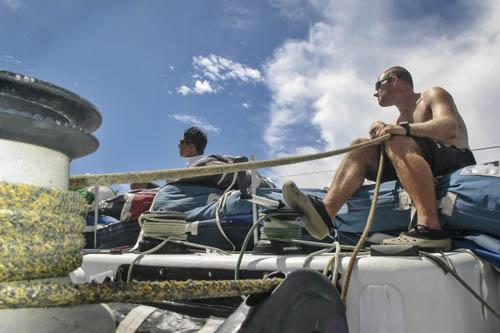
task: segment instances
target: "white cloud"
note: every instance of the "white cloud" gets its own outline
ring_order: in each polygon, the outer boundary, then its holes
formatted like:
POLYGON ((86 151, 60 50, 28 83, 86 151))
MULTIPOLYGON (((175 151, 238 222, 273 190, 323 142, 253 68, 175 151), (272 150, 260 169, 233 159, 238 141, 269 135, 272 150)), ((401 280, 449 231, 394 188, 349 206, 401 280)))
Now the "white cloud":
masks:
POLYGON ((198 94, 210 93, 214 93, 215 92, 213 88, 212 88, 210 84, 207 80, 202 80, 204 81, 197 80, 195 83, 194 92, 198 94))
POLYGON ((178 94, 180 94, 184 96, 191 94, 202 95, 202 94, 211 93, 216 93, 216 91, 210 84, 207 80, 196 80, 193 88, 187 87, 189 86, 183 85, 181 86, 176 89, 178 94))
POLYGON ((191 93, 192 93, 192 89, 184 84, 176 89, 177 93, 181 94, 181 95, 185 96, 191 93))
POLYGON ((176 89, 178 93, 183 95, 194 94, 217 93, 225 88, 222 85, 217 83, 214 86, 214 82, 219 82, 231 80, 241 83, 253 83, 262 82, 263 78, 261 72, 257 69, 250 67, 223 57, 212 54, 208 57, 200 56, 193 57, 193 65, 196 72, 191 76, 195 80, 193 88, 183 85, 176 89))
MULTIPOLYGON (((500 84, 500 3, 492 0, 478 4, 458 1, 455 9, 468 18, 468 22, 452 28, 444 27, 443 19, 438 12, 405 17, 394 8, 403 6, 397 1, 381 1, 369 6, 363 1, 312 1, 318 12, 324 12, 322 19, 311 26, 308 36, 302 40, 288 40, 278 48, 265 66, 265 77, 272 94, 269 124, 266 129, 264 139, 268 146, 271 155, 298 154, 305 151, 328 150, 347 146, 356 137, 366 137, 369 124, 378 119, 389 121, 396 119, 397 111, 393 108, 381 109, 372 95, 374 81, 380 72, 393 65, 401 65, 412 71, 417 91, 433 86, 443 86, 452 93, 461 114, 468 126, 471 148, 500 144, 500 133, 497 129, 500 119, 500 113, 495 111, 500 102, 497 88, 500 84), (310 133, 322 139, 323 147, 313 139, 307 142, 302 132, 305 124, 310 133)), ((340 158, 327 162, 321 161, 281 169, 277 174, 296 174, 299 169, 303 172, 337 168, 340 158)), ((498 151, 491 150, 475 154, 479 162, 498 160, 498 151)), ((329 185, 331 175, 309 177, 317 187, 320 178, 324 185, 329 185)), ((275 5, 279 6, 280 1, 274 1, 275 5)))
POLYGON ((252 106, 248 103, 244 102, 243 104, 242 102, 242 107, 246 109, 248 109, 252 106))
POLYGON ((248 82, 257 82, 262 81, 262 76, 259 70, 246 66, 242 64, 223 57, 212 54, 207 57, 201 56, 197 56, 193 57, 193 64, 195 68, 201 72, 204 76, 209 78, 214 81, 225 80, 229 80, 231 79, 247 83, 248 82))
POLYGON ((214 126, 200 118, 192 115, 180 114, 172 114, 168 116, 176 120, 190 125, 199 127, 203 129, 208 132, 216 133, 220 133, 221 129, 215 126, 214 126))

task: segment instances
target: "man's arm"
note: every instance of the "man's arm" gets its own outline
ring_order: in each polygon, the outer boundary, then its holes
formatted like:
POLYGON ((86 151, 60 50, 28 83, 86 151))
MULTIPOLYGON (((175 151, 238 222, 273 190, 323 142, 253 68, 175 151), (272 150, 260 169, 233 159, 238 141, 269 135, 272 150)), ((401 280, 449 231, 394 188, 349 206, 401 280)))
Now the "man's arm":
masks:
POLYGON ((428 92, 427 98, 428 107, 430 107, 432 112, 432 117, 430 120, 420 123, 413 123, 410 125, 411 129, 411 136, 426 137, 440 141, 445 141, 454 139, 457 135, 459 124, 456 113, 456 107, 450 94, 445 89, 435 87, 437 88, 431 88, 428 92))
MULTIPOLYGON (((445 141, 454 139, 457 135, 459 124, 455 110, 456 108, 451 95, 445 90, 442 88, 437 87, 427 90, 424 101, 431 110, 432 114, 432 118, 425 122, 411 123, 410 126, 410 132, 411 136, 420 137, 426 137, 440 141, 445 141)), ((406 130, 402 126, 396 125, 385 125, 383 129, 379 131, 377 137, 388 133, 396 135, 406 135, 406 130)))

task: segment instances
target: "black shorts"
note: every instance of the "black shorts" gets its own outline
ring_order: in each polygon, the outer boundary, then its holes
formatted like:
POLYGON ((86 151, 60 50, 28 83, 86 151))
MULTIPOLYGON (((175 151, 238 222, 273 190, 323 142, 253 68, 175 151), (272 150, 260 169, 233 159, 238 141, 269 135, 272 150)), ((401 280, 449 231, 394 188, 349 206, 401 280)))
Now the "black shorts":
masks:
MULTIPOLYGON (((476 164, 475 158, 469 149, 460 149, 453 146, 445 146, 432 139, 417 137, 412 137, 419 145, 422 150, 425 159, 428 163, 434 176, 435 177, 443 175, 464 167, 470 165, 476 164)), ((385 151, 384 152, 384 167, 382 175, 382 182, 398 179, 396 172, 392 164, 385 151)), ((368 172, 366 178, 374 181, 376 178, 376 173, 368 172)))

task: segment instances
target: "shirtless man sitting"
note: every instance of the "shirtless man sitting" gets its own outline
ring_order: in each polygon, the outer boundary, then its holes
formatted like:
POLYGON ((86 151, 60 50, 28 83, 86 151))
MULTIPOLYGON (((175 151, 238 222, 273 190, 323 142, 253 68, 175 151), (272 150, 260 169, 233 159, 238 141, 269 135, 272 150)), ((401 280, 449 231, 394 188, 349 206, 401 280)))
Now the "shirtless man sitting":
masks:
MULTIPOLYGON (((414 92, 411 74, 404 68, 395 65, 381 73, 375 85, 375 95, 381 107, 395 106, 400 112, 395 124, 386 124, 380 121, 373 123, 368 133, 372 139, 390 133, 391 137, 385 144, 382 181, 386 181, 398 179, 415 204, 417 215, 417 223, 414 228, 398 237, 384 240, 384 244, 410 244, 425 248, 451 248, 451 240, 442 230, 438 220, 434 177, 448 173, 460 168, 477 163, 469 147, 467 129, 450 94, 441 87, 430 88, 421 93, 414 92)), ((322 202, 315 198, 306 196, 299 191, 293 182, 288 182, 282 187, 285 200, 290 207, 304 212, 304 222, 312 228, 315 237, 324 238, 329 232, 332 221, 343 204, 362 186, 365 177, 371 180, 376 178, 381 147, 375 146, 347 153, 334 177, 329 190, 322 202)), ((355 139, 352 144, 364 142, 369 139, 355 139)))

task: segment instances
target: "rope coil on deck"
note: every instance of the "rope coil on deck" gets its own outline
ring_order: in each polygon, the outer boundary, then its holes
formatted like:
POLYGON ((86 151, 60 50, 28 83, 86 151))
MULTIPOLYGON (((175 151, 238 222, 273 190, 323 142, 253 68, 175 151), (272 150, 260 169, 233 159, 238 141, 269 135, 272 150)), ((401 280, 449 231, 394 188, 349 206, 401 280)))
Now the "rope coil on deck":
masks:
POLYGON ((0 309, 12 308, 45 307, 106 302, 138 302, 202 298, 227 297, 272 291, 282 280, 200 281, 136 282, 128 284, 105 283, 101 284, 75 285, 70 282, 55 282, 54 278, 65 277, 81 265, 81 251, 84 245, 84 238, 82 233, 85 223, 83 215, 86 209, 86 203, 77 193, 28 185, 0 182, 0 309))

